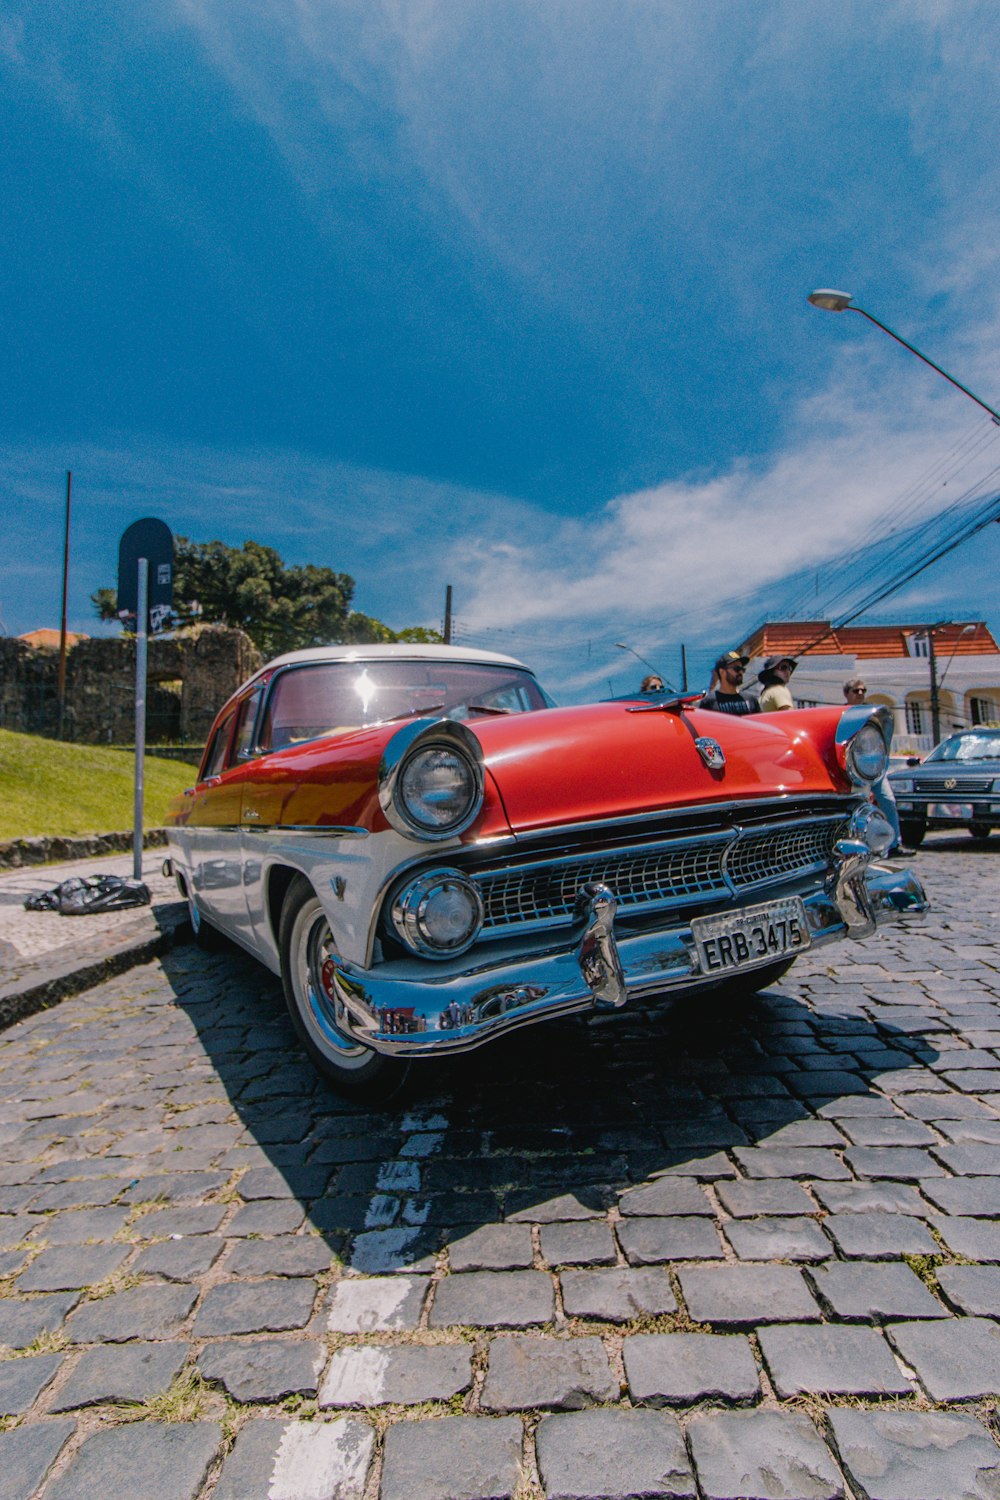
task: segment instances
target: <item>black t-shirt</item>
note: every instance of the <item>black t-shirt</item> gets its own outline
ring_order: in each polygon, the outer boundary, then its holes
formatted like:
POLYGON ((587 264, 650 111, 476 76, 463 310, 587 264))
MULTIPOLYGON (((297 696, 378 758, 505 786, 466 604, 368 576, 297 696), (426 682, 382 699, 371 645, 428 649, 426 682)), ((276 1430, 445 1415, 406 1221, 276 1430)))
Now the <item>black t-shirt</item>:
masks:
POLYGON ((760 711, 757 699, 745 697, 740 691, 733 694, 715 691, 706 695, 697 706, 702 709, 737 715, 756 713, 760 711))

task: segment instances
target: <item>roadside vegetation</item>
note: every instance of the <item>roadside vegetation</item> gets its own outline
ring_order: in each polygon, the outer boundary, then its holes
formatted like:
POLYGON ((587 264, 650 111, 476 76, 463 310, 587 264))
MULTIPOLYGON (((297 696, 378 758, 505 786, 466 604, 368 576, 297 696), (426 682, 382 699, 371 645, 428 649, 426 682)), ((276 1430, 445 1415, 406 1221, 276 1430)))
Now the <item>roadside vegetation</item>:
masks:
MULTIPOLYGON (((35 736, 0 730, 0 841, 33 836, 67 836, 130 830, 133 822, 134 754, 129 750, 58 742, 35 736)), ((146 756, 144 827, 161 826, 171 798, 194 782, 196 771, 191 765, 150 756, 146 756)))

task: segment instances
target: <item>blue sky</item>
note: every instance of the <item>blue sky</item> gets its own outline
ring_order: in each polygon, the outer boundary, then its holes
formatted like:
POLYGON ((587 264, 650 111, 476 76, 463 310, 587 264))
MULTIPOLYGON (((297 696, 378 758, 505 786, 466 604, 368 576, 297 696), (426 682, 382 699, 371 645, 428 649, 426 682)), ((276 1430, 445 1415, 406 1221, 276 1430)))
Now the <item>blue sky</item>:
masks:
MULTIPOLYGON (((839 613, 843 553, 891 534, 925 536, 945 508, 1000 490, 1000 432, 971 403, 858 316, 817 313, 804 299, 815 286, 842 287, 994 405, 1000 404, 1000 190, 995 161, 1000 93, 1000 10, 973 0, 743 2, 714 0, 144 0, 0 0, 0 211, 3 227, 0 483, 5 516, 0 615, 9 634, 59 622, 64 471, 75 473, 69 624, 94 632, 89 593, 114 579, 119 535, 134 518, 152 514, 194 539, 265 540, 289 562, 324 562, 357 578, 356 606, 397 626, 440 623, 446 583, 452 583, 459 639, 523 656, 565 701, 633 685, 638 663, 613 645, 623 640, 669 673, 685 641, 694 674, 766 615, 839 613)), ((1000 527, 992 527, 868 618, 1000 618, 1000 527)))

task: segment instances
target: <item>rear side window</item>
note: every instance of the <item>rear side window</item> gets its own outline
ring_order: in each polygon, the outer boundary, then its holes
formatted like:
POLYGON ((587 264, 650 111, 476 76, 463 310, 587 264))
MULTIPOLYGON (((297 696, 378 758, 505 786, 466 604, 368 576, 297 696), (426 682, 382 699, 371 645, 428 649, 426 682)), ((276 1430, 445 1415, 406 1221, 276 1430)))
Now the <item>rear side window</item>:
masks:
POLYGON ((219 775, 224 767, 227 749, 234 716, 230 712, 217 728, 211 739, 206 754, 200 780, 204 780, 219 775))

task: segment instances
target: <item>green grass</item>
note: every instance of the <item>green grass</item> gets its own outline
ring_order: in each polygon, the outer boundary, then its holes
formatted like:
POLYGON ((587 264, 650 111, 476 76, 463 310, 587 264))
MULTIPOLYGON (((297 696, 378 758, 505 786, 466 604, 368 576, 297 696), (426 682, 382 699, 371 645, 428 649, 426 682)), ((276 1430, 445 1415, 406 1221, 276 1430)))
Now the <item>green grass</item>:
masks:
MULTIPOLYGON (((62 836, 130 830, 133 823, 134 754, 101 746, 76 745, 0 730, 0 840, 43 835, 62 836)), ((144 776, 145 788, 144 827, 161 826, 171 797, 194 783, 196 772, 193 766, 146 755, 144 776)))

